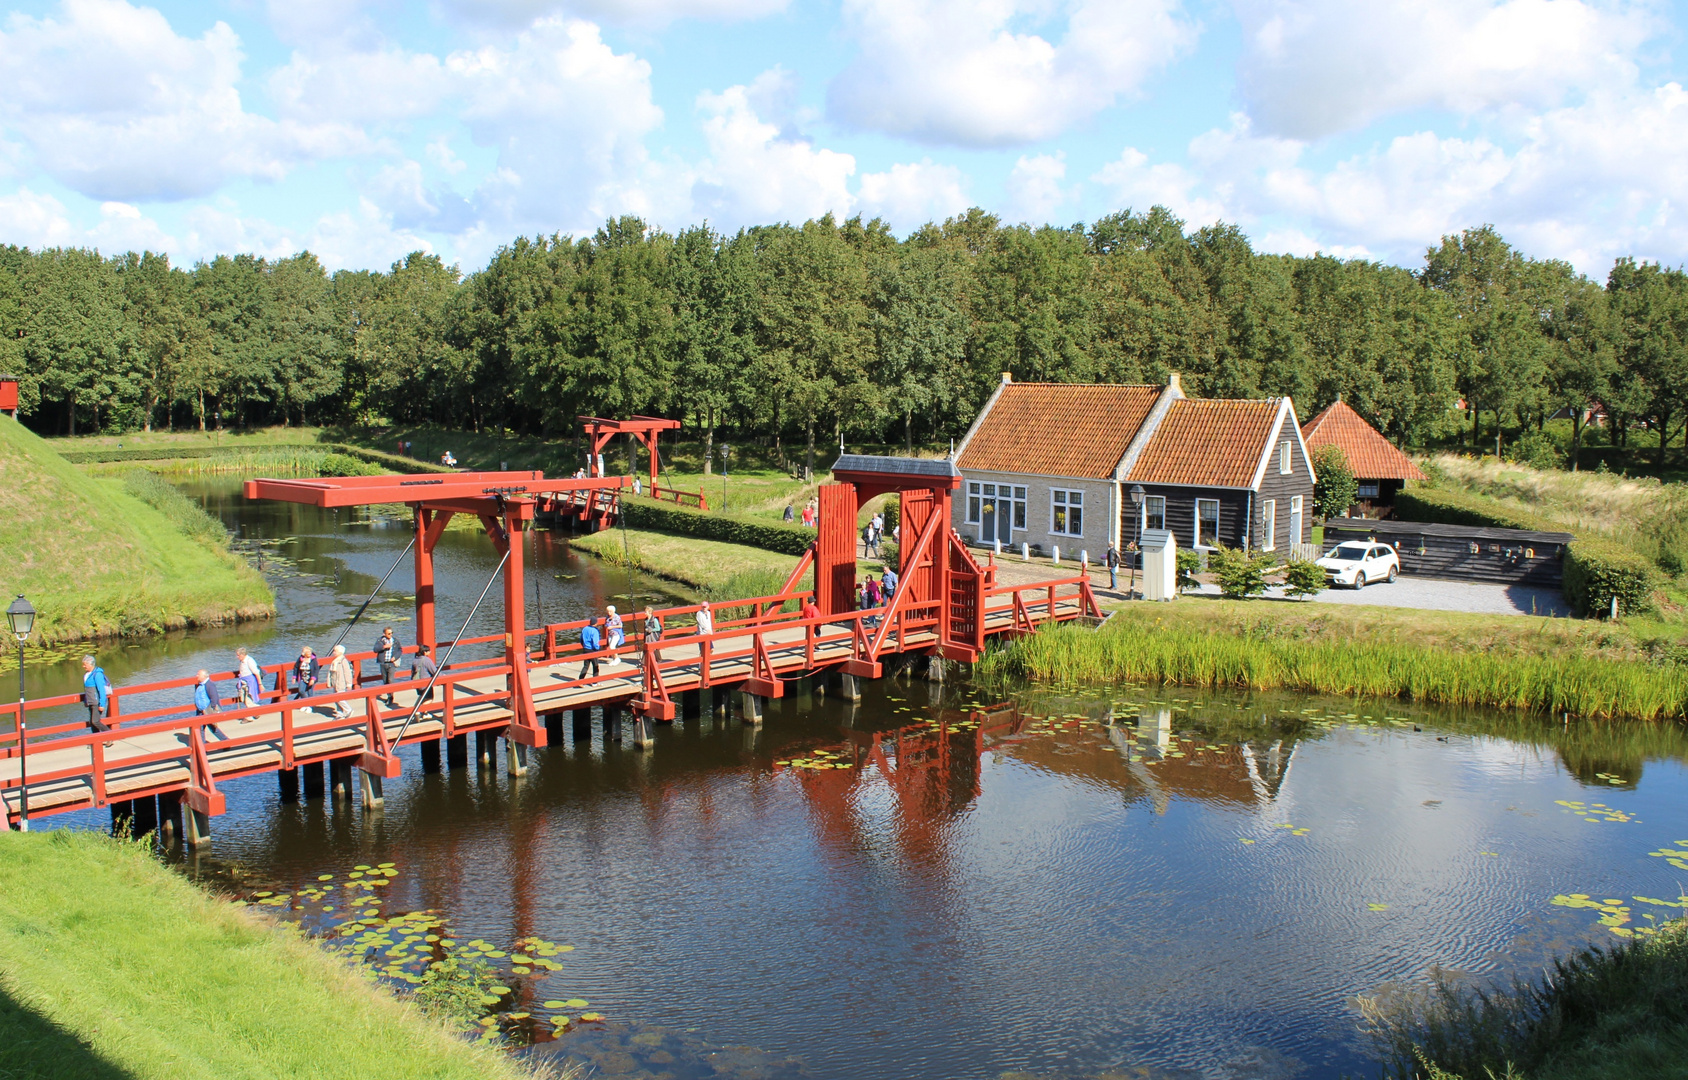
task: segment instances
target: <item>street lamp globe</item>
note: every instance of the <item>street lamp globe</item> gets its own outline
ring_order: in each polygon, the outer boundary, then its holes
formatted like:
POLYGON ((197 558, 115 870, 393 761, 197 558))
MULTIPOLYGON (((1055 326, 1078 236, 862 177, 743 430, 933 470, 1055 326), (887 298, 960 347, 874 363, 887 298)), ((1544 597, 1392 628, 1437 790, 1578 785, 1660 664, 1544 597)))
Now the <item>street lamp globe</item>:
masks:
POLYGON ((1140 507, 1143 503, 1145 496, 1145 489, 1140 485, 1133 485, 1129 490, 1128 494, 1134 506, 1140 507))
POLYGON ((7 617, 10 630, 20 643, 26 640, 32 632, 36 611, 21 593, 7 609, 7 617))

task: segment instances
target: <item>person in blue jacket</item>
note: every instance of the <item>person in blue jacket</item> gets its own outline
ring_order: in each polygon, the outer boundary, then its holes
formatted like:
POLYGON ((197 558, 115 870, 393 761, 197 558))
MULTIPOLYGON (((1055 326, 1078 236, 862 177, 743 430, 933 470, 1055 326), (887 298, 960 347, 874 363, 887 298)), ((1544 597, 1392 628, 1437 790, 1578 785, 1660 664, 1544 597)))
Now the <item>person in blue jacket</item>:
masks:
POLYGON ((110 691, 110 684, 102 668, 98 667, 92 654, 83 657, 84 678, 83 703, 88 709, 88 724, 93 732, 105 732, 111 729, 104 719, 108 707, 110 691))
MULTIPOLYGON (((198 671, 193 697, 196 717, 221 712, 221 696, 220 689, 204 668, 198 671)), ((214 723, 208 723, 201 726, 201 737, 207 741, 214 735, 224 740, 229 737, 214 723)))
POLYGON ((600 673, 599 661, 591 656, 602 648, 602 636, 595 619, 589 619, 580 632, 580 640, 583 652, 587 654, 577 678, 586 678, 589 667, 594 678, 600 673))
POLYGON ((293 699, 311 698, 321 673, 321 666, 311 647, 302 647, 300 655, 292 668, 294 683, 293 699))

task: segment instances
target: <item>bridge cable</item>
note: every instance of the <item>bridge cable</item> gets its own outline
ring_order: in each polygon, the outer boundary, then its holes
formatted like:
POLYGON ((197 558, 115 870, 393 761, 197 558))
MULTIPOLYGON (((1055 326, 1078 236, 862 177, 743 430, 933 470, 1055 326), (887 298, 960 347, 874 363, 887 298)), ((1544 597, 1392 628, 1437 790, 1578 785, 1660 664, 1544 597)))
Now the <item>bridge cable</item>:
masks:
MULTIPOLYGON (((468 613, 458 633, 452 641, 445 655, 436 664, 434 674, 419 695, 397 736, 390 743, 397 747, 425 701, 430 700, 432 691, 437 681, 446 668, 452 654, 466 632, 470 622, 487 595, 494 581, 498 579, 509 559, 509 547, 477 600, 468 613)), ((518 644, 518 648, 525 649, 525 641, 518 644)))
POLYGON ((382 578, 375 588, 362 604, 328 651, 331 656, 334 648, 342 644, 373 601, 392 574, 411 552, 417 540, 413 534, 409 544, 382 578))

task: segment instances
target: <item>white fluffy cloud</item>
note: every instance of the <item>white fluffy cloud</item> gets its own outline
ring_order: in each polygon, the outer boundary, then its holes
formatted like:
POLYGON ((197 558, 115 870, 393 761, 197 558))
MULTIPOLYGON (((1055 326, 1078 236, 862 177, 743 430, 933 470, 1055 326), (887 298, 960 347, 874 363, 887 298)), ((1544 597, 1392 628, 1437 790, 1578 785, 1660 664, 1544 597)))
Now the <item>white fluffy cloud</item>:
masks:
POLYGON ((1570 95, 1633 80, 1633 55, 1652 28, 1646 10, 1620 2, 1605 5, 1584 0, 1240 0, 1234 0, 1246 43, 1238 71, 1239 92, 1261 130, 1308 140, 1359 127, 1382 115, 1419 108, 1434 108, 1469 114, 1487 109, 1552 107, 1570 95))
POLYGON ((854 203, 847 184, 856 167, 854 156, 814 146, 809 140, 782 135, 780 127, 761 118, 751 104, 751 88, 737 85, 719 94, 703 94, 699 100, 703 131, 710 151, 708 159, 700 164, 690 193, 694 213, 725 226, 785 220, 800 221, 830 212, 846 216, 854 203))
POLYGON ((277 122, 245 111, 236 85, 243 59, 235 33, 221 21, 195 40, 178 36, 158 10, 134 6, 123 0, 64 0, 59 16, 38 19, 13 14, 0 34, 0 124, 21 142, 40 170, 79 192, 100 199, 180 199, 208 193, 232 178, 280 179, 296 162, 356 152, 366 144, 358 131, 343 125, 287 120, 277 122))
POLYGON ((1070 199, 1070 193, 1062 187, 1066 172, 1064 154, 1020 156, 1004 185, 1008 203, 1007 220, 1040 225, 1054 221, 1058 209, 1070 199))
POLYGON ((860 47, 857 58, 829 87, 829 113, 843 123, 933 143, 983 146, 1020 144, 1050 138, 1140 88, 1147 77, 1192 45, 1197 32, 1174 0, 1080 0, 1071 8, 1058 42, 1019 28, 1030 22, 1048 23, 1049 6, 1041 0, 844 0, 845 21, 860 47))
POLYGON ((859 209, 870 216, 883 217, 893 228, 906 231, 932 221, 942 221, 964 211, 972 204, 968 191, 967 179, 957 166, 933 163, 929 158, 917 163, 899 163, 882 172, 863 174, 859 187, 859 209))
POLYGON ((1491 136, 1445 137, 1431 131, 1408 133, 1323 168, 1307 164, 1309 144, 1254 133, 1246 117, 1235 117, 1229 129, 1210 131, 1191 142, 1187 165, 1153 164, 1131 148, 1091 178, 1139 208, 1159 201, 1199 225, 1223 216, 1259 234, 1262 248, 1300 253, 1316 249, 1351 255, 1367 253, 1411 266, 1442 235, 1493 222, 1507 238, 1534 256, 1564 258, 1590 274, 1603 274, 1617 254, 1679 262, 1688 244, 1688 94, 1674 82, 1653 89, 1606 93, 1532 117, 1504 142, 1491 136))
POLYGON ((790 0, 560 0, 438 0, 440 9, 456 20, 467 23, 500 26, 526 25, 537 19, 569 15, 620 23, 660 26, 681 18, 733 21, 760 17, 785 10, 790 0))

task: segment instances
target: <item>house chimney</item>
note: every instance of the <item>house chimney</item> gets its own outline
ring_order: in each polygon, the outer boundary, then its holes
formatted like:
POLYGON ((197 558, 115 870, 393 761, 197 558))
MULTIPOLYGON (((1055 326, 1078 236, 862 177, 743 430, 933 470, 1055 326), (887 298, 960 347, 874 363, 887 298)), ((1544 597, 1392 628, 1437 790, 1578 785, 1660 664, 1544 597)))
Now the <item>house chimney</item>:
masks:
POLYGON ((1001 373, 1001 381, 1004 386, 1012 383, 1012 376, 1011 372, 1005 371, 1001 373))
POLYGON ((1179 372, 1169 372, 1167 384, 1168 388, 1182 394, 1181 377, 1179 372))

